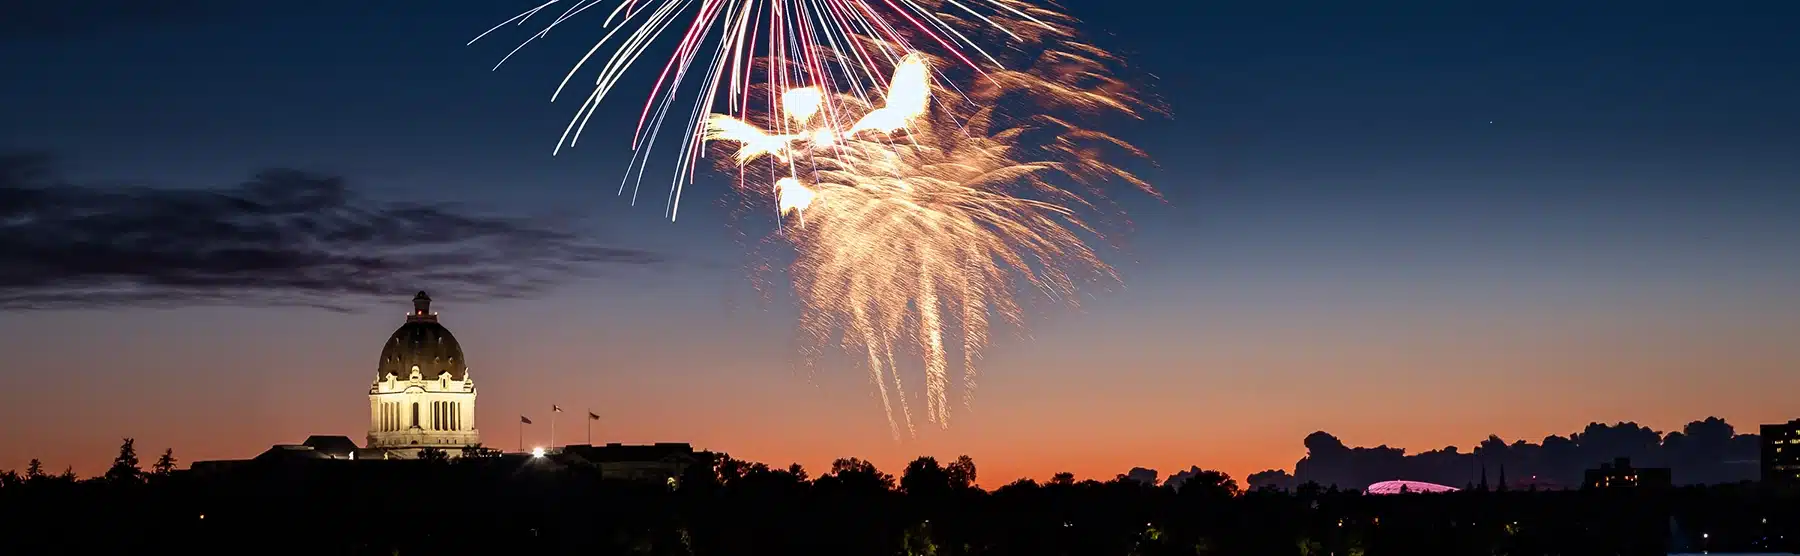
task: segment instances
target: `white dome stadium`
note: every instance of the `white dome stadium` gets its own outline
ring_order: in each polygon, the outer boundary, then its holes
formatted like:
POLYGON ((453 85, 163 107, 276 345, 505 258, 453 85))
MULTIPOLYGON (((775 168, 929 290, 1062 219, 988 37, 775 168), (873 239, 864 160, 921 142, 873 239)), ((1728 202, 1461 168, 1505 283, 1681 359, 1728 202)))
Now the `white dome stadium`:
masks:
POLYGON ((1371 495, 1384 495, 1406 493, 1438 493, 1459 491, 1457 488, 1432 483, 1403 480, 1391 480, 1370 484, 1363 493, 1371 495))

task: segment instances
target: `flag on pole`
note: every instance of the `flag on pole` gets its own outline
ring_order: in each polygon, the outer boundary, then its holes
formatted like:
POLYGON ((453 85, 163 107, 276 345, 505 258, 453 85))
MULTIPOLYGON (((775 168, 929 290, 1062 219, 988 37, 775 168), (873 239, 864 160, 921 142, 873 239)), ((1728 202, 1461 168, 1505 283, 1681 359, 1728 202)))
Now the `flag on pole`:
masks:
POLYGON ((521 414, 520 419, 520 420, 522 424, 532 424, 532 421, 528 418, 522 415, 521 414))
POLYGON ((596 421, 600 419, 600 416, 590 411, 588 414, 590 420, 596 420, 596 421))
POLYGON ((558 406, 553 404, 553 412, 562 412, 562 409, 558 406))

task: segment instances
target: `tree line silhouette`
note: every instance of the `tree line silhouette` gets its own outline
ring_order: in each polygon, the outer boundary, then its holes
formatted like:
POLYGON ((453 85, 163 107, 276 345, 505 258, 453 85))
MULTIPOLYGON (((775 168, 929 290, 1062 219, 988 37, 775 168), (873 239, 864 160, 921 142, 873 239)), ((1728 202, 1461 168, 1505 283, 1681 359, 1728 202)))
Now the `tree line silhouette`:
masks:
POLYGON ((22 474, 0 473, 0 554, 119 553, 493 554, 498 553, 708 555, 810 554, 943 555, 1390 554, 1394 553, 1483 554, 1655 553, 1676 548, 1800 548, 1800 496, 1750 483, 1668 490, 1548 491, 1481 489, 1446 494, 1364 495, 1353 489, 1304 482, 1290 490, 1265 487, 1244 489, 1224 471, 1197 469, 1175 485, 1122 474, 1108 481, 1080 480, 1064 472, 1043 483, 1024 478, 991 490, 977 487, 978 465, 965 455, 945 463, 921 456, 893 475, 862 459, 842 458, 816 477, 798 464, 779 467, 707 453, 670 482, 613 480, 593 465, 472 449, 459 456, 400 461, 260 459, 222 471, 177 470, 173 451, 167 451, 146 471, 140 469, 133 440, 126 438, 112 467, 100 476, 81 481, 70 472, 48 476, 36 460, 22 474))

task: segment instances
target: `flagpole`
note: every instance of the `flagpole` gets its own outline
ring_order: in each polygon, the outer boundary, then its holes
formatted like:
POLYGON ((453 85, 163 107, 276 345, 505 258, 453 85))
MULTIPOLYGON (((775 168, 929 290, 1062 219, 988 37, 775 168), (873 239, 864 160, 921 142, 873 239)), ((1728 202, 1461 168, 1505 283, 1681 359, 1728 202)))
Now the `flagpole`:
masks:
POLYGON ((590 417, 595 414, 593 414, 590 408, 586 410, 589 416, 589 418, 585 420, 586 426, 586 443, 590 446, 592 446, 591 430, 591 423, 595 420, 590 417))
POLYGON ((518 439, 518 452, 523 454, 523 428, 525 420, 522 415, 518 425, 519 430, 518 439))
POLYGON ((556 416, 559 411, 553 409, 551 422, 550 425, 550 449, 554 449, 556 444, 555 435, 556 416))

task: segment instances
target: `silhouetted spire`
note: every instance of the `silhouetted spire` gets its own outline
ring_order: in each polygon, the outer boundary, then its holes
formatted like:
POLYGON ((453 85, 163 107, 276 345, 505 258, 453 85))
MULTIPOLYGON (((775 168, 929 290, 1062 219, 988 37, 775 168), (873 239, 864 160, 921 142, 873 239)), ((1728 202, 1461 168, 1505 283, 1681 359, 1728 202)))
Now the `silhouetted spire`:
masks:
POLYGON ((1480 481, 1478 485, 1478 490, 1484 492, 1489 490, 1489 486, 1485 464, 1481 465, 1480 481))
POLYGON ((1500 467, 1499 472, 1497 490, 1500 491, 1504 491, 1508 488, 1506 479, 1504 463, 1500 467))

